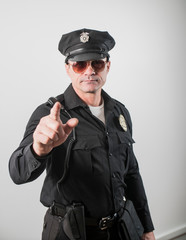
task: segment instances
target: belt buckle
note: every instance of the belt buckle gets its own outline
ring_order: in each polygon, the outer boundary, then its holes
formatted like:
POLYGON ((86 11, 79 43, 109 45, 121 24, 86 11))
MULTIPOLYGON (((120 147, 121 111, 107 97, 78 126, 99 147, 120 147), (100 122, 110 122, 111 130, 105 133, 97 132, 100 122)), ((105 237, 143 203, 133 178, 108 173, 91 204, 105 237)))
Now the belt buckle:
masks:
POLYGON ((102 230, 104 230, 112 226, 113 222, 116 218, 117 217, 117 213, 115 213, 112 217, 110 216, 105 217, 100 220, 99 223, 99 228, 102 230))
POLYGON ((99 228, 102 230, 104 230, 108 228, 108 222, 112 221, 111 220, 111 217, 106 217, 102 218, 99 222, 99 228))

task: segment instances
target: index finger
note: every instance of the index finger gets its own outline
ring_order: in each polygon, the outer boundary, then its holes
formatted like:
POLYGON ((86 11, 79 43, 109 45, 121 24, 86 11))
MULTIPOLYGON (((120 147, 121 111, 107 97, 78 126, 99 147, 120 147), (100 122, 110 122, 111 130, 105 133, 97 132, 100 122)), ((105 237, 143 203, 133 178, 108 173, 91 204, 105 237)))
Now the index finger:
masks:
POLYGON ((58 102, 57 101, 51 109, 50 113, 50 117, 54 120, 60 120, 60 116, 61 104, 58 102))

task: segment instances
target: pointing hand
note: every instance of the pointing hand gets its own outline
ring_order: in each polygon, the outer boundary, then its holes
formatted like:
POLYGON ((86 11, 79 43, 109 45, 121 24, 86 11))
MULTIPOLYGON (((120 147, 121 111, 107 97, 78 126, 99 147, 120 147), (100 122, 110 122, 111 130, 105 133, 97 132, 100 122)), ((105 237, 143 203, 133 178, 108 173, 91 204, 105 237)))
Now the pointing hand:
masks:
POLYGON ((57 101, 52 108, 49 115, 42 118, 37 126, 33 135, 33 149, 35 153, 39 156, 43 156, 48 154, 53 148, 58 146, 65 142, 72 130, 78 123, 78 119, 76 118, 69 119, 65 124, 63 124, 60 118, 60 114, 61 104, 57 101))

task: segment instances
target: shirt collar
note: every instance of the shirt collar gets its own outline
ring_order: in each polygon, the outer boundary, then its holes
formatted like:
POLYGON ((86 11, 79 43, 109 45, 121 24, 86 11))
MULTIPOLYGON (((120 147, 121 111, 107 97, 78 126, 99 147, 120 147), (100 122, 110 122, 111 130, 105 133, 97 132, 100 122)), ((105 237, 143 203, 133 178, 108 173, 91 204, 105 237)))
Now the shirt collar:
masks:
POLYGON ((64 93, 65 107, 68 110, 81 106, 83 107, 87 106, 79 97, 74 90, 72 86, 72 85, 71 83, 64 93))
MULTIPOLYGON (((65 108, 68 110, 73 109, 77 107, 87 107, 87 103, 86 105, 79 97, 74 90, 72 86, 72 84, 71 83, 64 93, 65 108)), ((112 111, 115 105, 115 101, 102 89, 102 96, 104 100, 104 104, 105 108, 109 111, 112 111)))

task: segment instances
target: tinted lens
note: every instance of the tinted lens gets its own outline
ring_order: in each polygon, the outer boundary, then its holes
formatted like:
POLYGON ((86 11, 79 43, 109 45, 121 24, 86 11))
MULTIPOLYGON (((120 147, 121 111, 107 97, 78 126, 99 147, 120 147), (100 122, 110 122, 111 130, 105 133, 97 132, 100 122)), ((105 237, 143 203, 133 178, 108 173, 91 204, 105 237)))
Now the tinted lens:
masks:
POLYGON ((85 61, 78 61, 80 62, 76 62, 72 65, 74 72, 79 73, 83 72, 83 70, 84 72, 87 66, 87 62, 85 61))
POLYGON ((105 61, 101 60, 94 60, 96 61, 92 61, 91 64, 92 68, 96 71, 94 72, 100 72, 104 69, 105 65, 105 61))
MULTIPOLYGON (((85 71, 88 65, 88 62, 90 61, 79 61, 74 63, 73 63, 72 67, 74 71, 74 72, 79 73, 81 73, 85 71)), ((91 66, 94 70, 96 72, 100 72, 104 69, 105 65, 105 61, 101 60, 93 60, 95 61, 91 61, 91 66)))

